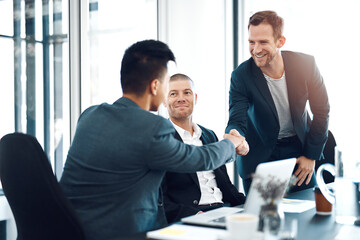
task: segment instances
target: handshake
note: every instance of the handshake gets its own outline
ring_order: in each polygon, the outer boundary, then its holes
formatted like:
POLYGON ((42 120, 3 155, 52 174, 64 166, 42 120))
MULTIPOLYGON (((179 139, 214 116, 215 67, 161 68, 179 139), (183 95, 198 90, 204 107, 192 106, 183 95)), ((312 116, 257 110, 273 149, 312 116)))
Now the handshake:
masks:
POLYGON ((246 140, 236 129, 231 129, 233 130, 230 130, 229 134, 224 134, 224 139, 228 139, 229 140, 234 144, 236 151, 237 154, 243 156, 245 156, 249 151, 249 146, 246 140))

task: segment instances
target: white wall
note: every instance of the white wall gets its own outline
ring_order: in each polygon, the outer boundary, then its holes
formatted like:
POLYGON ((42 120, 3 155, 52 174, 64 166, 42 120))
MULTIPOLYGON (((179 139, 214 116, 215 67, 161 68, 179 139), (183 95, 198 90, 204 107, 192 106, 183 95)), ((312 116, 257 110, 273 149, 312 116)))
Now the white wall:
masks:
POLYGON ((227 123, 228 109, 228 88, 232 65, 231 35, 225 31, 231 26, 231 10, 227 12, 230 7, 231 1, 221 0, 171 0, 162 2, 166 13, 160 24, 166 25, 159 28, 163 30, 160 35, 160 40, 165 41, 175 54, 178 72, 184 73, 194 80, 196 91, 198 94, 198 100, 194 116, 195 121, 200 124, 215 131, 221 140, 227 123))
MULTIPOLYGON (((194 114, 194 121, 199 124, 214 131, 220 140, 222 140, 228 118, 228 96, 230 81, 230 77, 233 67, 232 2, 231 0, 165 0, 160 1, 159 32, 159 40, 166 42, 175 54, 177 65, 177 71, 185 74, 192 78, 195 83, 195 89, 198 95, 198 99, 194 114)), ((233 181, 233 164, 227 164, 229 176, 233 181)), ((166 116, 166 109, 160 109, 160 114, 166 116)), ((242 183, 239 188, 242 189, 242 183)))

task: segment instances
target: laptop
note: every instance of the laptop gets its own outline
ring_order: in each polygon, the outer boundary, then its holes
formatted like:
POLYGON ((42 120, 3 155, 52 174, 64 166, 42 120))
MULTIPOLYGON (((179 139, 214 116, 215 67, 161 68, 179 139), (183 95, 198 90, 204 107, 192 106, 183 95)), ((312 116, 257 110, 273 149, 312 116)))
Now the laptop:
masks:
MULTIPOLYGON (((262 185, 266 185, 268 182, 273 180, 270 176, 274 176, 282 182, 285 182, 287 185, 292 175, 292 173, 296 163, 296 158, 292 158, 288 159, 270 162, 262 163, 257 166, 255 173, 256 179, 253 180, 244 205, 236 207, 223 207, 208 211, 204 213, 196 215, 189 216, 181 219, 181 222, 185 224, 199 225, 206 226, 222 228, 226 228, 226 221, 225 223, 226 216, 241 212, 251 213, 257 215, 259 214, 261 206, 265 203, 260 194, 256 188, 257 183, 261 181, 262 185)), ((285 193, 286 192, 286 186, 278 199, 275 200, 280 202, 285 193)))

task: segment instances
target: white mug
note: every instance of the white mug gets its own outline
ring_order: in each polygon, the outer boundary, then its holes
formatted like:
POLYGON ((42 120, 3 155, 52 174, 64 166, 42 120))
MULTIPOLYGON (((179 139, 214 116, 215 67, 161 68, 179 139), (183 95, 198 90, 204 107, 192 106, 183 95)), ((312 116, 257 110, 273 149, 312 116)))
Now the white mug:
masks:
POLYGON ((253 214, 243 213, 237 213, 239 214, 230 215, 226 217, 226 226, 229 234, 229 238, 235 240, 249 240, 253 239, 257 232, 258 224, 258 216, 253 214))

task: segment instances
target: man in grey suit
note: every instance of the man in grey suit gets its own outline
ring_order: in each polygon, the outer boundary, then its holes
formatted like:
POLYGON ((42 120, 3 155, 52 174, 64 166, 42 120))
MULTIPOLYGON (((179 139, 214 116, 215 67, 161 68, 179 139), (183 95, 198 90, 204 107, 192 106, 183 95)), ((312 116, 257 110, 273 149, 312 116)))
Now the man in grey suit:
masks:
POLYGON ((298 159, 294 174, 297 178, 297 184, 291 191, 295 191, 314 186, 314 173, 315 160, 319 160, 322 156, 322 152, 327 139, 329 115, 330 108, 327 93, 324 82, 313 57, 305 54, 287 51, 280 51, 286 40, 283 34, 283 19, 272 11, 262 11, 256 13, 250 18, 248 27, 249 37, 249 49, 252 57, 243 63, 232 72, 229 101, 229 119, 226 133, 235 128, 246 138, 250 148, 249 153, 237 160, 239 172, 243 180, 245 193, 249 189, 252 174, 259 163, 295 157, 298 159), (311 120, 307 110, 306 104, 309 103, 313 116, 311 120))
POLYGON ((79 119, 75 135, 69 151, 60 184, 73 205, 84 226, 86 237, 91 240, 106 239, 113 239, 117 237, 158 228, 167 225, 162 202, 162 195, 159 189, 166 170, 181 172, 190 172, 217 168, 235 158, 235 148, 238 153, 243 151, 243 139, 235 130, 228 134, 223 135, 225 139, 217 143, 201 147, 197 147, 184 144, 174 138, 174 128, 168 120, 148 111, 157 111, 165 96, 169 79, 167 65, 169 61, 175 61, 175 57, 167 45, 159 41, 151 40, 146 40, 134 44, 126 50, 122 61, 121 72, 121 81, 123 96, 112 104, 104 104, 93 106, 84 111, 79 119))

